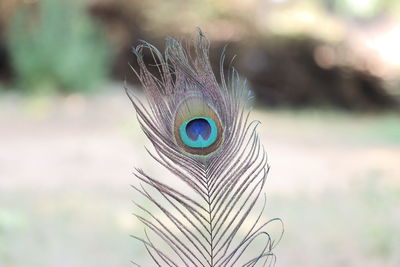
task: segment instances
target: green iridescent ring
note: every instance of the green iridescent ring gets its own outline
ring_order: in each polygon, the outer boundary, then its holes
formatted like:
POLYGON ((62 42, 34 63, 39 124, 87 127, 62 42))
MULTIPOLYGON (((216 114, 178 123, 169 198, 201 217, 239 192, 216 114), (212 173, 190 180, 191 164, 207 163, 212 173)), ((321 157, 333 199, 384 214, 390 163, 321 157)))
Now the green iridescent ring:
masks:
POLYGON ((179 127, 179 131, 181 139, 186 146, 193 148, 206 148, 212 145, 216 141, 218 137, 218 133, 217 126, 214 120, 210 118, 206 117, 194 117, 189 120, 185 122, 179 127))

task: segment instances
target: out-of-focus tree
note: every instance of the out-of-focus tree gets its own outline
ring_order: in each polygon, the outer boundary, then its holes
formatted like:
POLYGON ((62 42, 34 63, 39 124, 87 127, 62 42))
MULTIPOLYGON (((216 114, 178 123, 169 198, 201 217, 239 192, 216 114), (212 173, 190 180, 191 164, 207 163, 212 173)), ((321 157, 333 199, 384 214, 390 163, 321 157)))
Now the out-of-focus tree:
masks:
POLYGON ((8 49, 10 54, 12 67, 16 75, 15 80, 17 87, 30 92, 46 92, 58 90, 63 92, 80 91, 87 91, 93 89, 108 75, 110 55, 107 43, 96 24, 92 21, 83 8, 76 1, 48 0, 42 0, 35 4, 33 8, 30 4, 21 5, 15 13, 8 27, 8 49))
POLYGON ((328 8, 335 13, 347 17, 362 20, 370 20, 383 15, 388 14, 394 13, 395 14, 400 12, 400 2, 396 0, 342 0, 332 1, 328 0, 324 0, 328 8))

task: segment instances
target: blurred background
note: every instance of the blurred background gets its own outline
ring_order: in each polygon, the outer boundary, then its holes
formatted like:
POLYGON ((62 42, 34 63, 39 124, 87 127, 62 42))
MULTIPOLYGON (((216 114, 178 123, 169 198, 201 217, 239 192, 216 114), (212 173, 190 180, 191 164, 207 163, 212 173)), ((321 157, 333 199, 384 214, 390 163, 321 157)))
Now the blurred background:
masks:
POLYGON ((123 90, 124 80, 132 89, 142 90, 128 64, 136 65, 131 49, 143 38, 163 50, 165 36, 193 38, 197 27, 201 28, 211 41, 211 60, 217 72, 221 50, 228 43, 226 69, 233 58, 233 64, 247 80, 256 97, 254 117, 263 123, 260 132, 269 155, 271 170, 266 188, 268 202, 266 218, 281 217, 285 224, 285 235, 275 251, 278 257, 277 266, 349 266, 400 266, 400 2, 395 0, 148 0, 0 0, 0 267, 131 266, 130 260, 141 256, 138 244, 128 235, 144 230, 131 215, 134 208, 131 201, 134 195, 129 185, 136 182, 131 172, 137 166, 163 177, 165 173, 145 153, 144 144, 150 145, 136 122, 133 109, 123 90))

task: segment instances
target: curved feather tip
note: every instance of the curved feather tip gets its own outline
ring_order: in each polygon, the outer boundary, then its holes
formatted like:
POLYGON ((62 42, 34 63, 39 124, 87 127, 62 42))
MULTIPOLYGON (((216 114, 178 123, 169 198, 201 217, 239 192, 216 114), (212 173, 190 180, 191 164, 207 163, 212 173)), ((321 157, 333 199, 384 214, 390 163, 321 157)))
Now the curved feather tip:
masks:
MULTIPOLYGON (((168 170, 171 175, 157 179, 148 175, 140 169, 136 169, 135 175, 141 182, 140 186, 133 186, 142 197, 144 204, 135 203, 137 207, 136 217, 145 227, 144 237, 132 236, 143 244, 152 262, 158 266, 261 266, 272 265, 276 262, 272 250, 283 234, 283 225, 280 219, 263 220, 262 216, 265 206, 265 201, 260 200, 269 168, 265 151, 256 132, 258 122, 249 120, 250 112, 247 107, 249 95, 245 82, 241 80, 235 69, 231 69, 226 80, 222 68, 225 56, 221 56, 220 83, 216 78, 211 67, 208 55, 210 43, 201 31, 193 44, 194 50, 184 49, 181 43, 171 38, 167 38, 165 53, 161 53, 151 44, 143 42, 134 49, 140 69, 135 72, 143 85, 148 105, 144 105, 131 89, 126 90, 132 102, 142 129, 155 148, 155 152, 149 152, 160 168, 168 170), (144 62, 143 53, 146 48, 156 63, 157 74, 153 74, 144 62), (278 237, 274 240, 268 233, 266 228, 272 222, 277 222, 281 225, 278 237)), ((138 262, 142 259, 134 259, 138 262)))

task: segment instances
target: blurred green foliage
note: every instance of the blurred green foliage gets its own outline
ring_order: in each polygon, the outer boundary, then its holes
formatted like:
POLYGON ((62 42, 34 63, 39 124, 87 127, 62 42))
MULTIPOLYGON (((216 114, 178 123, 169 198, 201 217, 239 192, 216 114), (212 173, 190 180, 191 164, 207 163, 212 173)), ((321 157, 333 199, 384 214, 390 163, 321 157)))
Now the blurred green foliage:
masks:
POLYGON ((395 0, 361 0, 363 1, 357 0, 338 0, 330 2, 334 7, 334 8, 339 14, 361 19, 370 19, 381 15, 387 13, 398 13, 399 9, 399 1, 395 0))
POLYGON ((39 93, 48 93, 54 91, 68 92, 92 90, 106 78, 110 67, 109 62, 111 58, 108 45, 96 24, 89 18, 82 6, 69 1, 53 0, 43 0, 38 3, 38 10, 37 14, 27 7, 23 6, 17 10, 11 21, 8 31, 8 48, 10 52, 13 68, 16 74, 16 86, 28 92, 39 93))

